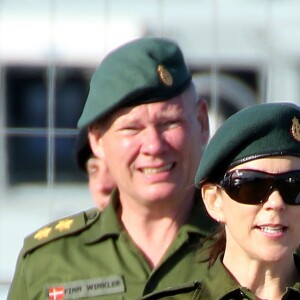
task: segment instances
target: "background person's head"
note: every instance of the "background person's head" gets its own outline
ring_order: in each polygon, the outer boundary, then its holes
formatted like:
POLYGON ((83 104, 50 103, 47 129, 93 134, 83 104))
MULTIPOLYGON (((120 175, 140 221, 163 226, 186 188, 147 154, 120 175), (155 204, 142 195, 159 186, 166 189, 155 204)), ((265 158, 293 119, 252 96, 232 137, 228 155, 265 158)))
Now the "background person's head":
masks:
POLYGON ((135 40, 120 47, 108 54, 96 70, 91 80, 90 91, 85 107, 79 122, 79 126, 89 126, 91 146, 95 155, 105 159, 121 193, 128 197, 142 199, 147 202, 173 198, 174 200, 193 191, 193 180, 203 147, 207 142, 209 135, 208 119, 206 102, 202 100, 198 101, 198 97, 191 79, 191 75, 180 49, 177 44, 170 40, 159 38, 143 38, 135 40))
POLYGON ((268 103, 247 108, 240 111, 226 120, 213 137, 205 150, 194 182, 202 191, 202 196, 208 212, 213 218, 221 223, 225 230, 213 249, 215 255, 229 249, 232 256, 245 252, 249 256, 262 261, 271 262, 287 257, 292 261, 292 252, 298 247, 300 238, 300 224, 298 220, 300 213, 300 109, 297 105, 290 103, 268 103))
POLYGON ((96 204, 101 210, 108 204, 111 192, 115 188, 115 184, 113 179, 105 162, 101 159, 94 156, 89 144, 88 135, 88 131, 84 127, 79 133, 76 146, 76 159, 77 163, 81 170, 87 174, 88 178, 88 184, 91 195, 96 204))

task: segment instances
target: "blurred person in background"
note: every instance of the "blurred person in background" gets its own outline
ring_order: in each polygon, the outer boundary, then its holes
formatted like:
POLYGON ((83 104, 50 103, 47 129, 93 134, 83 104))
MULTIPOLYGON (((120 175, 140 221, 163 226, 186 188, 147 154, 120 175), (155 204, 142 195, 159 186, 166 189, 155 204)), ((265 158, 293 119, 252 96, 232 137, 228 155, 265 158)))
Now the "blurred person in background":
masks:
POLYGON ((88 131, 85 127, 84 129, 80 130, 77 141, 75 154, 77 163, 81 170, 87 174, 88 178, 88 184, 91 195, 97 206, 101 211, 108 204, 111 192, 115 187, 114 181, 104 160, 100 158, 94 156, 89 144, 88 135, 88 131))
MULTIPOLYGON (((136 299, 155 290, 201 278, 203 270, 199 264, 199 242, 210 233, 215 223, 207 214, 193 183, 202 152, 209 138, 209 128, 207 103, 197 95, 190 72, 180 48, 174 41, 163 38, 147 37, 134 40, 110 52, 102 61, 92 76, 88 98, 78 124, 79 128, 87 128, 91 149, 95 156, 104 159, 117 187, 112 193, 109 203, 103 211, 93 209, 53 222, 38 230, 26 238, 18 260, 8 299, 61 299, 89 298, 100 299, 136 299)), ((193 288, 193 283, 187 289, 193 288)))

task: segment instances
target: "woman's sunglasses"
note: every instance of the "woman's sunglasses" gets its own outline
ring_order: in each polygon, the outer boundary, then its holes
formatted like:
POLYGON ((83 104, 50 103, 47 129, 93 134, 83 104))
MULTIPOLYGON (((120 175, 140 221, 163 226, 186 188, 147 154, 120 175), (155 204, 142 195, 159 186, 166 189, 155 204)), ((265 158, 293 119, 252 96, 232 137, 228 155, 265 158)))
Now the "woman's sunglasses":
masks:
POLYGON ((223 179, 218 183, 232 199, 240 203, 254 205, 263 203, 267 201, 268 197, 274 189, 278 190, 282 197, 284 202, 289 205, 300 205, 300 170, 298 170, 277 174, 271 174, 266 172, 251 170, 235 170, 226 173, 223 179))

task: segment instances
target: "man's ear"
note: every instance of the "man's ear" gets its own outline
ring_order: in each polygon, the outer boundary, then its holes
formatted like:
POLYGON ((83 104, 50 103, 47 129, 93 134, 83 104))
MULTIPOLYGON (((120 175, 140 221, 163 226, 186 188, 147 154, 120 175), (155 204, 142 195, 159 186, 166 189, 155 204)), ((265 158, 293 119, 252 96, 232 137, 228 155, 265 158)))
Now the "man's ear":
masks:
POLYGON ((205 99, 199 99, 197 103, 197 117, 201 127, 201 135, 200 137, 202 145, 206 145, 209 139, 210 135, 209 119, 208 114, 208 107, 207 103, 205 99))
POLYGON ((206 208, 210 216, 214 219, 219 222, 223 220, 222 203, 222 199, 221 195, 218 190, 218 187, 214 184, 210 183, 206 183, 202 186, 201 190, 202 198, 206 208))
POLYGON ((105 157, 105 153, 103 147, 103 143, 102 139, 101 130, 99 127, 100 126, 93 126, 93 125, 89 127, 88 132, 88 137, 90 145, 92 151, 95 156, 104 159, 105 157))

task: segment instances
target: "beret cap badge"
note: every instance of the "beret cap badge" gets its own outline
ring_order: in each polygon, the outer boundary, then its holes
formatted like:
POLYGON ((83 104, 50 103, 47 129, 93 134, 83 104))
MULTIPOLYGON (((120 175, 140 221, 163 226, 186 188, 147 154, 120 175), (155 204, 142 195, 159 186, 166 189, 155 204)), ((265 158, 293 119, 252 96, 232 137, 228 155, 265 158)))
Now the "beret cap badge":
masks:
POLYGON ((299 121, 295 116, 292 120, 291 132, 292 136, 296 141, 300 142, 300 125, 299 121))
POLYGON ((157 68, 157 71, 160 79, 162 83, 166 85, 167 86, 172 86, 173 82, 173 79, 171 74, 170 73, 163 65, 159 64, 157 68))

